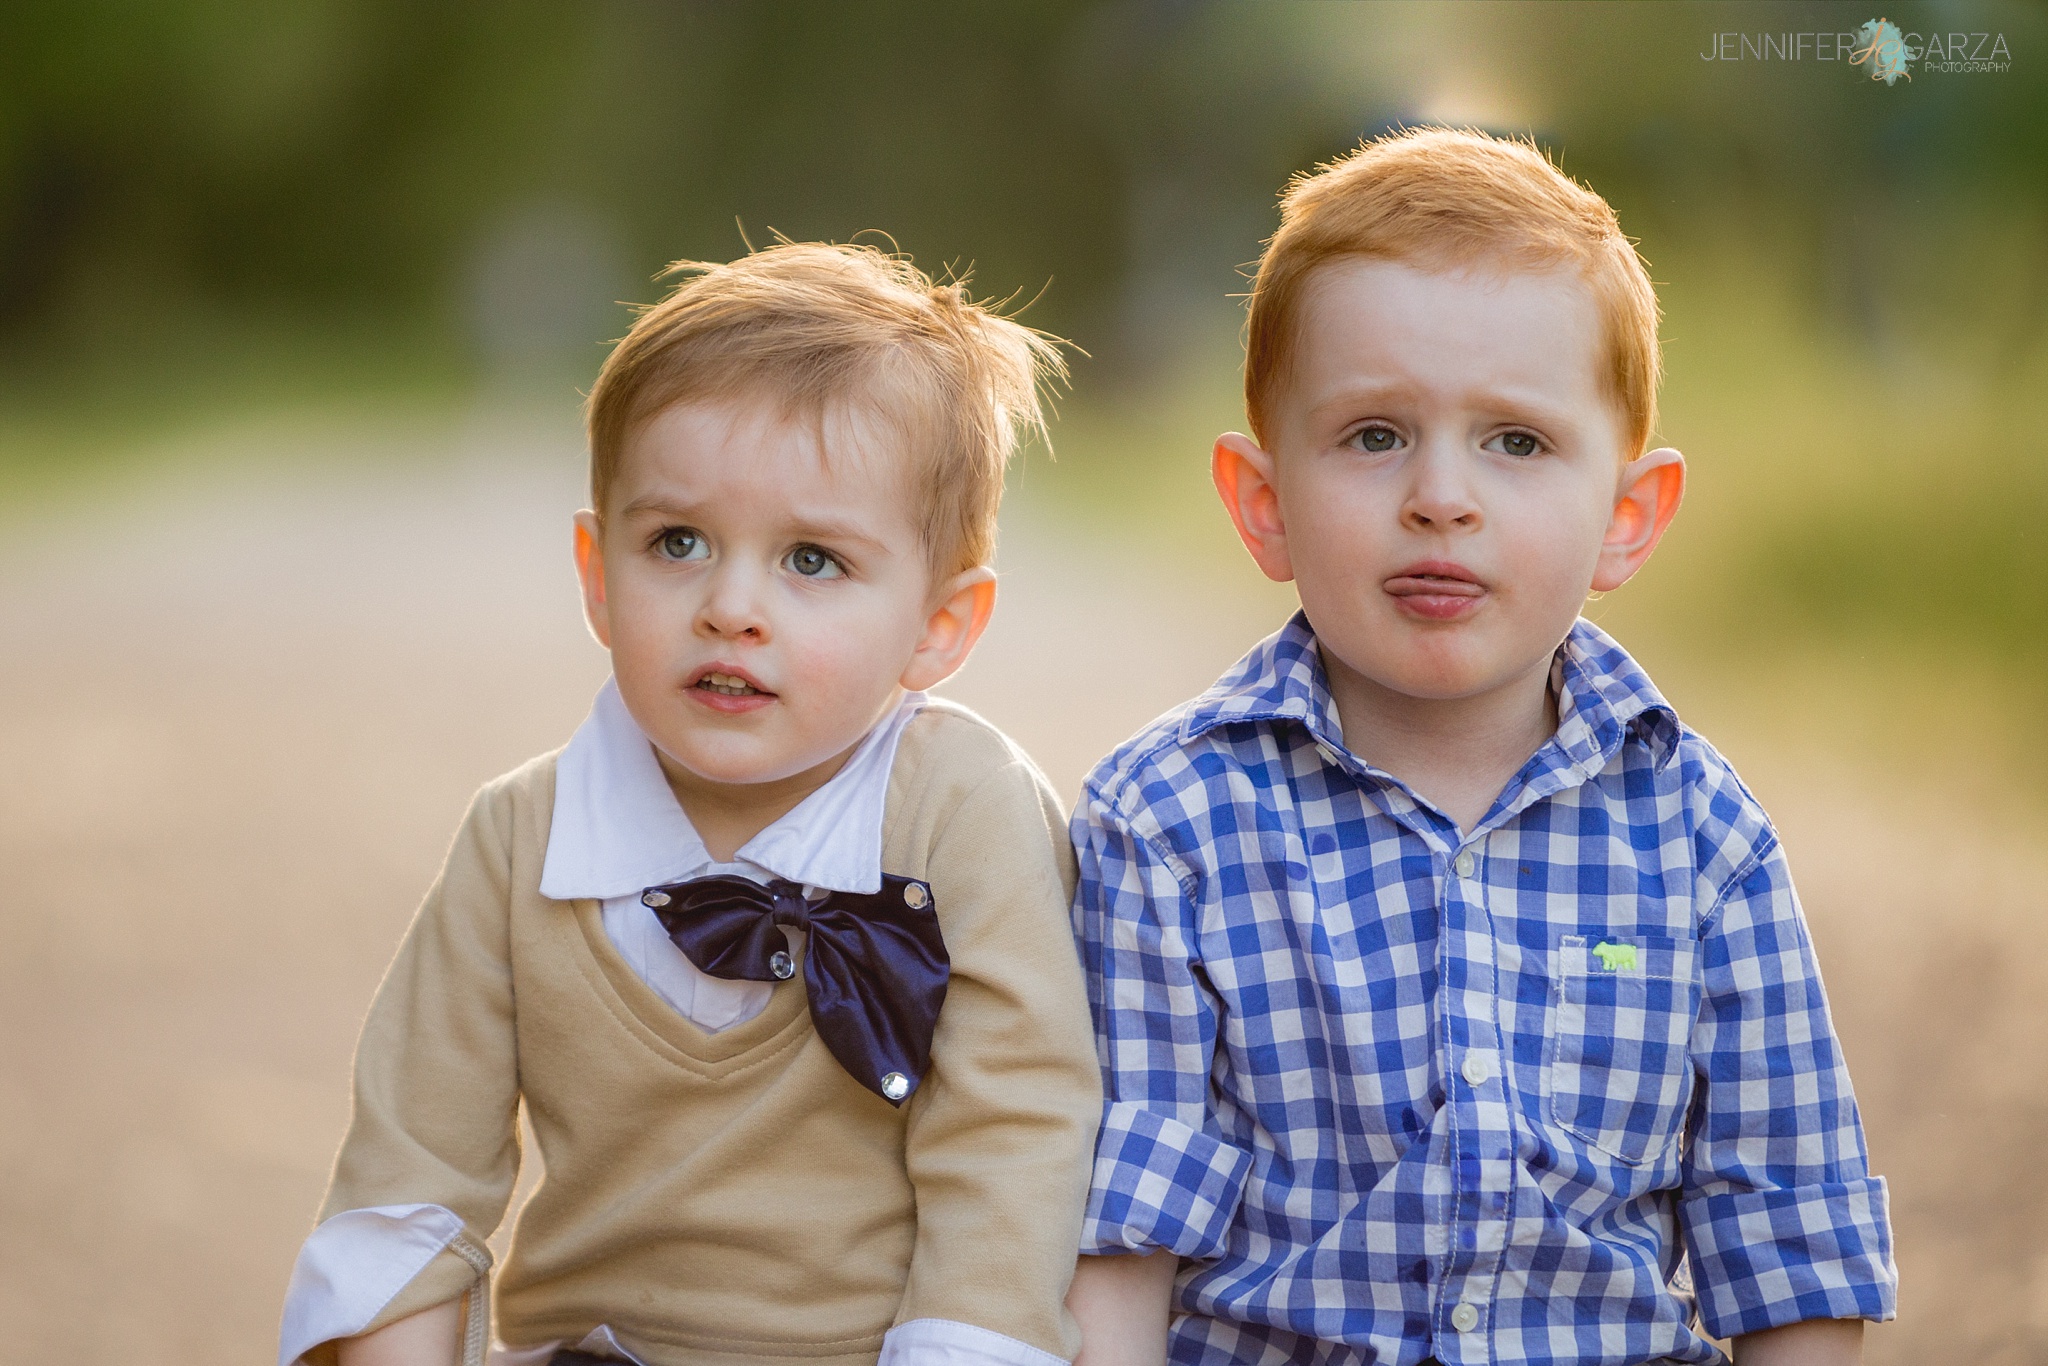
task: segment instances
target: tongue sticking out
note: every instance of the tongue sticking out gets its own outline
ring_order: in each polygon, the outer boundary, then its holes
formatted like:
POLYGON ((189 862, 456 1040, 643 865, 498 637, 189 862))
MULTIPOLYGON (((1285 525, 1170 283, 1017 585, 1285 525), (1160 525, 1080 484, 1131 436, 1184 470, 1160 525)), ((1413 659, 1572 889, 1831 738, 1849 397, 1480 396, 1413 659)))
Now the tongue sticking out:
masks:
POLYGON ((1405 575, 1386 580, 1384 590, 1400 603, 1402 610, 1424 618, 1446 621, 1462 619, 1467 613, 1477 610, 1478 601, 1486 592, 1481 585, 1466 579, 1419 575, 1405 575))

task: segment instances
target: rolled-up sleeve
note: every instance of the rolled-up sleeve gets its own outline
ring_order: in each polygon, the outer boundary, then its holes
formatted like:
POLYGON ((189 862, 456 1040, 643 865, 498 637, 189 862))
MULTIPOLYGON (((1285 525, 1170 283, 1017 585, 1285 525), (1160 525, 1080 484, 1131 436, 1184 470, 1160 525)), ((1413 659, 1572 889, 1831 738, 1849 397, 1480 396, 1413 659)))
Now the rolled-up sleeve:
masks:
POLYGON ((1895 1315, 1896 1284, 1884 1181, 1870 1174, 1858 1111, 1786 863, 1774 837, 1766 837, 1753 857, 1733 876, 1703 928, 1704 996, 1691 1050, 1698 1079, 1694 1136, 1686 1163, 1680 1215, 1705 1328, 1724 1338, 1813 1319, 1890 1319, 1895 1315))
POLYGON ((1210 1107, 1209 1078, 1217 1037, 1218 1003, 1199 978, 1190 877, 1156 840, 1135 831, 1093 790, 1075 812, 1072 830, 1079 868, 1073 921, 1087 977, 1106 1098, 1080 1250, 1088 1254, 1165 1251, 1196 1260, 1219 1256, 1251 1169, 1251 1155, 1218 1136, 1210 1107))

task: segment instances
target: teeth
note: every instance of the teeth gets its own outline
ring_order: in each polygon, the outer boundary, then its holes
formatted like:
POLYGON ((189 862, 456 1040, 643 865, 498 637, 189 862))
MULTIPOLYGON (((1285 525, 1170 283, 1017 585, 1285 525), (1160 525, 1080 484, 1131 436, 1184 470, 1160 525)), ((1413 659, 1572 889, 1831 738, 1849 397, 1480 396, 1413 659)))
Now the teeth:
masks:
POLYGON ((716 672, 705 674, 697 686, 722 694, 734 696, 750 695, 756 692, 755 688, 739 677, 716 672))

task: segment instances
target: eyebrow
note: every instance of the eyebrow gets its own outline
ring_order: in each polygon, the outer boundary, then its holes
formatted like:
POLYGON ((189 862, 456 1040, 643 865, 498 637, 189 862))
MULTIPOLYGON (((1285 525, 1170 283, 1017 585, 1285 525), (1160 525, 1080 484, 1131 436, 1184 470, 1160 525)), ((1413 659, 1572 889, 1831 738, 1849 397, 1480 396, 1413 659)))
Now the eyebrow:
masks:
POLYGON ((792 526, 791 533, 800 539, 847 544, 851 543, 875 549, 888 549, 885 544, 849 523, 825 519, 797 518, 792 526))
MULTIPOLYGON (((1529 414, 1530 420, 1548 426, 1572 422, 1574 410, 1570 404, 1560 404, 1547 391, 1488 389, 1476 392, 1474 406, 1505 413, 1518 412, 1529 414)), ((1397 404, 1415 399, 1420 387, 1405 380, 1384 384, 1342 385, 1315 399, 1310 406, 1310 412, 1321 415, 1334 408, 1370 407, 1382 403, 1397 404)))
POLYGON ((643 495, 629 501, 620 510, 620 518, 627 518, 650 512, 679 517, 692 516, 690 509, 657 495, 643 495))

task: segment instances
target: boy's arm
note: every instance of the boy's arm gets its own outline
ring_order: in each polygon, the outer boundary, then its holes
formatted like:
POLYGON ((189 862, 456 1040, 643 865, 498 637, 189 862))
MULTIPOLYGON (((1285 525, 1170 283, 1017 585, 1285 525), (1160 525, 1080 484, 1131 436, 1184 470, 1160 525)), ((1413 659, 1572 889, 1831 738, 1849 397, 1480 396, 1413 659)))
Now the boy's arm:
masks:
POLYGON ((449 1366, 457 1361, 463 1318, 463 1302, 458 1299, 423 1310, 369 1333, 337 1342, 337 1366, 449 1366))
POLYGON ((1810 1320, 1780 1328, 1738 1337, 1732 1345, 1735 1366, 1860 1366, 1863 1320, 1853 1320, 1810 1320))
POLYGON ((340 1341, 371 1333, 439 1306, 443 1310, 377 1341, 404 1345, 439 1329, 467 1294, 478 1317, 462 1345, 465 1355, 479 1358, 488 1314, 484 1303, 490 1257, 484 1241, 503 1216, 518 1171, 518 1067, 514 1034, 508 925, 513 802, 499 785, 476 798, 371 1007, 356 1052, 353 1114, 317 1227, 302 1249, 286 1298, 279 1362, 332 1363, 340 1341))
POLYGON ((1164 1361, 1175 1277, 1183 1260, 1219 1256, 1242 1196, 1252 1156, 1218 1134, 1211 1107, 1211 1081, 1221 1008, 1197 969, 1195 906, 1190 872, 1170 856, 1158 834, 1142 835, 1092 788, 1085 791, 1070 828, 1078 864, 1072 928, 1080 945, 1103 1070, 1106 1102, 1071 1304, 1082 1326, 1084 1366, 1149 1366, 1164 1361))
POLYGON ((1165 1366, 1172 1291, 1180 1259, 1169 1252, 1157 1251, 1148 1254, 1125 1256, 1084 1256, 1079 1259, 1067 1303, 1081 1331, 1082 1349, 1073 1366, 1165 1366))
POLYGON ((930 1359, 1016 1362, 1072 1359, 1079 1339, 1063 1301, 1072 1275, 1090 1154, 1101 1109, 1100 1084, 1079 966, 1066 923, 1072 861, 1057 804, 1028 765, 1013 761, 994 771, 953 806, 930 850, 927 870, 952 966, 927 1075, 909 1104, 904 1155, 916 1202, 916 1239, 901 1309, 883 1354, 885 1364, 930 1359), (948 1344, 973 1343, 972 1355, 948 1344))
POLYGON ((1729 872, 1701 930, 1703 996, 1690 1050, 1698 1080, 1678 1211, 1704 1326, 1712 1335, 1744 1342, 1751 1362, 1804 1361, 1807 1352, 1835 1350, 1853 1334, 1828 1320, 1889 1320, 1896 1308, 1885 1182, 1869 1173, 1860 1120, 1782 850, 1757 810, 1746 850, 1720 864, 1729 872), (1797 1324, 1806 1330, 1779 1337, 1769 1332, 1797 1324))
POLYGON ((1220 1136, 1211 1108, 1211 1079, 1221 1010, 1197 967, 1195 906, 1188 887, 1193 879, 1156 838, 1140 834, 1095 793, 1085 792, 1071 824, 1079 874, 1072 915, 1095 1021, 1106 1099, 1081 1247, 1083 1254, 1168 1250, 1183 1258, 1207 1260, 1220 1255, 1251 1170, 1251 1153, 1220 1136))

